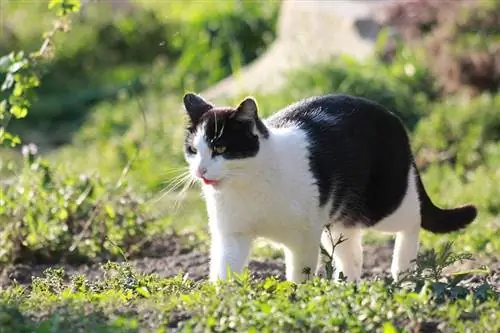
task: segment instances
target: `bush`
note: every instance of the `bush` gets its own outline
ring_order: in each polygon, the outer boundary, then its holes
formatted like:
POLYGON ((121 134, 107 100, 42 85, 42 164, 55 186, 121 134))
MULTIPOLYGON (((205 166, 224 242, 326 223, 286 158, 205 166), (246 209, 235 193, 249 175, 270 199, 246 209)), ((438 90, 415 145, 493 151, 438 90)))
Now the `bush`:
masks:
MULTIPOLYGON (((385 23, 392 25, 405 43, 410 43, 414 47, 421 47, 425 52, 424 58, 427 66, 436 77, 443 96, 463 91, 467 91, 471 95, 477 95, 483 92, 496 92, 500 87, 500 59, 498 55, 500 51, 500 2, 493 0, 472 2, 419 0, 393 3, 387 7, 385 23)), ((387 60, 391 58, 390 54, 394 54, 394 39, 381 51, 381 57, 387 60)))
POLYGON ((400 116, 409 129, 413 129, 421 117, 427 113, 427 104, 432 95, 432 82, 428 72, 417 63, 409 58, 391 66, 387 66, 377 61, 363 63, 348 57, 342 57, 325 63, 302 69, 290 73, 286 84, 280 92, 271 96, 264 96, 260 99, 263 109, 274 112, 286 104, 299 99, 313 95, 333 93, 346 93, 371 99, 380 103, 400 116), (423 86, 427 87, 428 92, 420 92, 423 86))
POLYGON ((103 180, 96 175, 79 175, 69 174, 60 168, 55 168, 36 155, 32 145, 23 147, 25 154, 22 170, 15 170, 17 175, 10 181, 1 185, 0 214, 0 261, 4 263, 19 262, 38 263, 56 263, 62 261, 83 262, 98 257, 102 259, 117 259, 123 255, 122 250, 127 254, 133 251, 146 234, 147 217, 142 206, 142 201, 128 190, 124 185, 117 186, 103 180))
POLYGON ((471 100, 461 97, 449 98, 434 106, 428 117, 422 120, 415 131, 413 145, 419 156, 419 164, 423 166, 433 163, 449 163, 460 168, 465 171, 486 163, 487 152, 491 150, 491 145, 497 145, 500 138, 500 95, 485 94, 471 100))

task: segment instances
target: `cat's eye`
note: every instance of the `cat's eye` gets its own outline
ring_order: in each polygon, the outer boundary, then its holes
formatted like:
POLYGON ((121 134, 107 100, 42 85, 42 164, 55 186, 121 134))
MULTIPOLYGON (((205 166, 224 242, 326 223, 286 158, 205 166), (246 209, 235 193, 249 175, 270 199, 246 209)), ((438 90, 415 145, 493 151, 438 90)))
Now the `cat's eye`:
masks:
POLYGON ((226 151, 226 147, 224 146, 215 146, 214 148, 213 146, 213 151, 218 154, 221 154, 225 152, 226 151))
POLYGON ((196 148, 193 148, 195 147, 189 145, 187 148, 188 153, 192 154, 196 154, 197 152, 196 148))

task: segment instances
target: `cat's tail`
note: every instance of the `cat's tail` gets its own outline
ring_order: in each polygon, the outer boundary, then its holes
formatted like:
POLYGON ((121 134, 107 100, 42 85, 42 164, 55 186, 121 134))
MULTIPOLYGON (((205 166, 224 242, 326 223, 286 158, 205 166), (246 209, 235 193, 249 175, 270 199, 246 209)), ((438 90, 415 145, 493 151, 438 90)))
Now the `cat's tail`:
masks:
POLYGON ((416 170, 417 189, 418 189, 421 205, 421 227, 424 229, 433 233, 440 234, 456 231, 464 228, 474 221, 477 215, 477 210, 475 206, 470 204, 455 208, 449 209, 443 209, 434 205, 426 192, 419 174, 416 170))

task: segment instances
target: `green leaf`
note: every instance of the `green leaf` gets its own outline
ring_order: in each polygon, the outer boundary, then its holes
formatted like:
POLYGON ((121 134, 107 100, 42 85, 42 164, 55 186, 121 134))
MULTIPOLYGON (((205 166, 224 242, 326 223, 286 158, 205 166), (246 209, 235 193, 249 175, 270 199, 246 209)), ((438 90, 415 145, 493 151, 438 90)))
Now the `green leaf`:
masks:
POLYGON ((5 98, 4 100, 0 101, 0 119, 1 121, 4 117, 3 114, 6 113, 7 109, 7 101, 5 98))
POLYGON ((62 207, 59 211, 58 216, 60 220, 65 220, 67 219, 69 215, 67 210, 63 208, 62 207))
POLYGON ((13 105, 10 110, 10 113, 14 115, 17 119, 24 118, 28 113, 28 109, 24 107, 21 107, 17 105, 13 105))
POLYGON ((9 142, 11 147, 15 147, 16 145, 21 143, 21 140, 19 136, 11 134, 4 129, 4 127, 0 127, 1 132, 3 132, 0 135, 0 144, 2 144, 5 142, 9 142))
POLYGON ((16 97, 20 97, 23 93, 24 92, 24 88, 22 84, 18 83, 17 83, 14 88, 12 95, 16 97))
POLYGON ((136 288, 136 291, 142 296, 146 298, 148 298, 152 295, 151 294, 147 288, 146 286, 143 286, 136 288))
POLYGON ((383 333, 397 333, 398 331, 396 327, 390 322, 385 322, 383 325, 383 333))
POLYGON ((106 203, 105 208, 106 212, 111 219, 112 217, 112 219, 116 217, 116 214, 114 209, 111 205, 107 204, 106 203))
POLYGON ((68 14, 77 12, 80 10, 81 4, 79 0, 51 0, 49 3, 48 8, 52 10, 53 8, 56 12, 56 16, 64 16, 68 14))

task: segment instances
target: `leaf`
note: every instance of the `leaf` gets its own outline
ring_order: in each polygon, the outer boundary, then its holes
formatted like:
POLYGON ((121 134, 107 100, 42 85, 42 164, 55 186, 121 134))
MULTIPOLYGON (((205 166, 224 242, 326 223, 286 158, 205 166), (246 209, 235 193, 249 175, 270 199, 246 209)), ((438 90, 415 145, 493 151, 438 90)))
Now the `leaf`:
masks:
POLYGON ((432 290, 435 294, 439 296, 439 295, 443 294, 446 290, 447 285, 444 283, 440 282, 436 282, 432 284, 432 290))
POLYGON ((110 218, 114 219, 116 216, 115 210, 114 209, 111 205, 107 204, 106 203, 105 208, 106 212, 110 218))
POLYGON ((396 327, 390 322, 385 322, 383 325, 383 333, 397 333, 398 331, 396 327))
POLYGON ((136 291, 142 296, 146 298, 148 298, 152 295, 151 294, 147 288, 146 286, 143 286, 136 288, 136 291))
POLYGON ((15 86, 13 91, 12 94, 12 95, 16 97, 20 97, 23 93, 24 92, 24 88, 23 85, 18 82, 15 86))
POLYGON ((67 219, 69 215, 67 210, 63 208, 61 210, 60 208, 58 215, 59 219, 64 220, 66 220, 67 219))
POLYGON ((79 11, 81 6, 81 2, 78 0, 51 0, 49 3, 48 8, 52 10, 53 9, 55 9, 57 17, 58 16, 64 16, 68 14, 77 12, 79 11))
POLYGON ((262 303, 260 306, 260 311, 261 309, 262 313, 266 314, 266 315, 271 313, 272 307, 272 306, 266 303, 262 303))
POLYGON ((487 299, 488 291, 492 290, 491 289, 491 287, 489 284, 485 283, 478 287, 474 293, 474 299, 478 300, 483 301, 487 299))
POLYGON ((1 121, 4 117, 4 115, 3 115, 7 110, 7 100, 5 99, 1 101, 0 102, 0 119, 1 121))
POLYGON ((17 105, 13 105, 10 110, 10 113, 14 115, 17 119, 24 118, 28 113, 28 109, 24 107, 21 107, 17 105))
POLYGON ((14 135, 13 137, 12 135, 11 142, 11 146, 14 147, 16 145, 21 143, 21 139, 18 135, 14 135))
POLYGON ((13 86, 14 82, 14 77, 11 73, 7 73, 7 74, 1 87, 1 90, 4 91, 8 90, 9 89, 13 86))
POLYGON ((13 74, 17 72, 21 69, 28 63, 26 59, 22 59, 20 60, 15 62, 9 66, 8 71, 8 72, 13 74))

